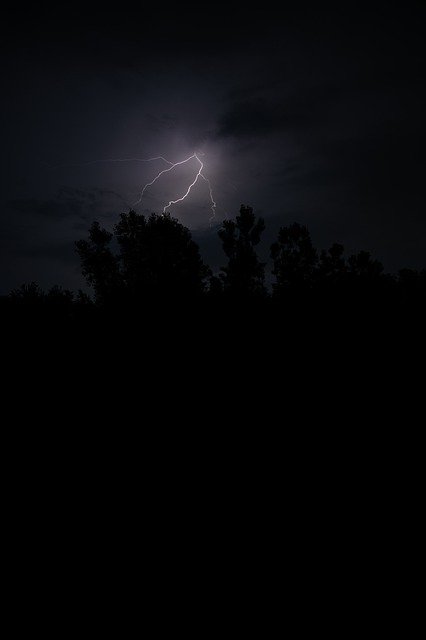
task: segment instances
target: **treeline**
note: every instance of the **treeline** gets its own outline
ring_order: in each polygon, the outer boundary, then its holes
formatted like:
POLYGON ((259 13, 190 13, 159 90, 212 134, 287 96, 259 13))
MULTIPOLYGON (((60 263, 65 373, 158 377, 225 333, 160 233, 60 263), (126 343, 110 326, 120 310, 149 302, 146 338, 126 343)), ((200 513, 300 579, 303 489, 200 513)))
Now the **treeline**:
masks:
POLYGON ((76 242, 76 249, 81 261, 82 273, 93 291, 93 297, 81 291, 76 294, 57 286, 44 293, 36 283, 26 284, 10 293, 2 306, 12 310, 30 309, 47 315, 84 316, 94 312, 112 312, 128 308, 145 310, 171 303, 181 309, 196 302, 213 307, 252 304, 257 308, 268 307, 288 308, 293 303, 304 305, 348 303, 354 305, 385 303, 423 307, 426 303, 426 271, 403 269, 396 275, 385 274, 382 264, 365 251, 346 257, 343 245, 335 243, 327 250, 318 251, 313 245, 308 227, 295 223, 281 228, 277 239, 270 248, 272 281, 270 288, 265 285, 266 264, 260 260, 256 250, 266 225, 262 219, 256 217, 250 207, 242 206, 236 220, 225 220, 218 234, 227 261, 216 275, 203 261, 198 247, 187 228, 169 215, 140 215, 133 211, 121 215, 112 232, 107 231, 96 222, 92 224, 87 239, 76 242))

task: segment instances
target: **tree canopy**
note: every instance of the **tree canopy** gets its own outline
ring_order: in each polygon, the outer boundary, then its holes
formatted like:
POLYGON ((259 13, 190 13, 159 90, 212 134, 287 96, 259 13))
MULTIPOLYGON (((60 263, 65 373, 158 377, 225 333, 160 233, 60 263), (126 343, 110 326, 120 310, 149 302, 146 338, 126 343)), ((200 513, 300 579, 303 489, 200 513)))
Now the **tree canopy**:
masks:
POLYGON ((81 240, 76 243, 77 251, 81 259, 83 273, 89 284, 94 287, 97 300, 104 303, 114 301, 118 299, 139 302, 147 298, 193 297, 201 295, 205 288, 210 271, 201 258, 198 247, 192 238, 188 229, 169 215, 157 215, 153 214, 148 217, 131 211, 120 215, 120 219, 111 232, 102 229, 97 221, 93 223, 89 233, 89 240, 81 240))
POLYGON ((218 234, 222 242, 223 250, 228 259, 228 264, 221 268, 224 291, 237 297, 264 295, 265 264, 260 261, 257 255, 255 247, 259 244, 265 225, 262 218, 257 219, 251 207, 241 205, 240 214, 236 217, 236 221, 230 220, 225 220, 218 234))
POLYGON ((403 269, 396 275, 385 274, 383 265, 366 250, 347 256, 342 243, 334 243, 327 249, 317 250, 307 227, 295 222, 280 228, 276 241, 269 247, 273 267, 266 277, 265 264, 257 254, 265 227, 264 219, 256 216, 251 207, 242 205, 236 218, 224 220, 218 234, 227 262, 215 276, 203 261, 198 247, 187 228, 169 215, 141 215, 132 210, 121 215, 110 231, 94 220, 86 238, 75 243, 81 262, 82 273, 94 294, 93 301, 86 292, 80 291, 76 294, 56 285, 45 293, 35 281, 23 285, 1 300, 2 308, 25 309, 35 317, 69 317, 75 315, 93 317, 106 308, 120 310, 129 306, 145 309, 147 304, 153 309, 171 301, 175 310, 189 308, 193 302, 204 301, 210 311, 216 308, 221 315, 229 302, 257 301, 260 309, 271 303, 274 308, 299 308, 292 302, 313 301, 315 305, 323 300, 330 308, 342 301, 362 306, 364 300, 368 306, 380 300, 402 305, 414 305, 416 309, 426 306, 426 271, 403 269))

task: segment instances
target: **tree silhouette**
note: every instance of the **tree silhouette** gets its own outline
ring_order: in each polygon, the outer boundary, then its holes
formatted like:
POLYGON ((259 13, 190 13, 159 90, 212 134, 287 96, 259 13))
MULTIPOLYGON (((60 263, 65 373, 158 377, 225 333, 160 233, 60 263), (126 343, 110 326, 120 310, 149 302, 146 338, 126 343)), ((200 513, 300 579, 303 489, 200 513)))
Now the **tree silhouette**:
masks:
POLYGON ((255 301, 250 310, 259 313, 259 318, 271 319, 275 313, 278 325, 284 315, 290 318, 289 309, 293 307, 298 323, 303 314, 309 316, 320 308, 324 318, 337 319, 343 308, 350 312, 346 317, 364 318, 366 310, 384 308, 387 312, 426 311, 426 270, 401 269, 396 277, 385 273, 383 265, 366 251, 361 251, 345 259, 343 245, 336 243, 318 253, 313 244, 307 227, 296 223, 280 229, 277 240, 271 247, 274 280, 272 287, 277 304, 269 304, 270 294, 265 287, 265 264, 259 260, 256 250, 265 227, 263 219, 256 218, 251 207, 242 205, 236 220, 225 220, 218 234, 228 261, 218 277, 204 264, 198 247, 187 228, 169 215, 140 215, 133 211, 122 214, 111 232, 94 222, 90 228, 88 238, 77 242, 76 249, 81 261, 83 275, 95 291, 95 302, 81 290, 75 294, 57 285, 45 293, 35 281, 23 285, 0 299, 3 318, 7 312, 12 325, 16 319, 30 320, 41 326, 51 318, 50 327, 72 321, 83 327, 104 317, 107 324, 122 317, 128 325, 130 317, 135 319, 139 329, 142 314, 132 312, 149 307, 152 312, 147 316, 150 326, 160 326, 162 320, 170 317, 165 311, 171 300, 175 320, 182 319, 182 327, 193 326, 193 301, 197 301, 197 312, 206 313, 209 322, 221 316, 225 310, 247 313, 247 301, 255 301), (282 301, 289 300, 298 304, 283 306, 282 301))
POLYGON ((221 275, 225 292, 236 297, 257 296, 265 294, 264 281, 265 264, 259 261, 255 248, 260 241, 261 235, 265 228, 263 218, 256 218, 251 207, 241 205, 240 212, 235 221, 226 219, 218 233, 222 243, 224 251, 229 260, 228 265, 221 268, 221 275))
POLYGON ((371 254, 366 251, 361 251, 356 254, 350 256, 348 260, 349 272, 351 274, 362 281, 368 282, 377 281, 382 276, 384 269, 382 264, 377 260, 372 259, 371 254))
POLYGON ((112 233, 100 228, 99 223, 94 223, 90 230, 88 241, 82 240, 76 243, 78 253, 82 261, 83 272, 89 284, 93 284, 98 302, 108 302, 127 301, 139 303, 145 299, 155 297, 164 299, 195 297, 203 292, 210 270, 204 264, 200 256, 198 246, 193 242, 189 230, 169 215, 151 215, 147 218, 131 210, 122 214, 112 233), (113 239, 119 251, 114 255, 110 247, 113 239))
POLYGON ((43 300, 45 295, 44 292, 36 282, 31 282, 22 284, 19 288, 12 290, 9 295, 11 299, 19 303, 30 304, 35 304, 39 305, 43 300))
POLYGON ((33 322, 38 322, 64 320, 73 316, 75 298, 73 292, 56 285, 46 292, 35 282, 30 282, 22 285, 18 288, 11 291, 8 297, 9 306, 9 310, 13 310, 18 313, 23 312, 22 318, 26 317, 33 322))
POLYGON ((101 227, 96 220, 89 229, 89 240, 81 240, 76 242, 76 249, 82 264, 82 272, 86 279, 89 285, 93 286, 97 301, 103 303, 113 300, 123 284, 119 268, 119 264, 117 258, 112 252, 109 246, 114 235, 101 227))
POLYGON ((344 246, 341 244, 335 243, 327 250, 322 250, 320 255, 317 272, 317 279, 322 283, 330 285, 334 285, 342 283, 347 272, 347 267, 344 255, 344 246))
POLYGON ((62 288, 61 286, 55 285, 48 292, 46 296, 46 300, 49 305, 58 307, 67 307, 71 306, 74 300, 74 294, 72 291, 62 288))
POLYGON ((272 272, 276 279, 273 285, 273 291, 276 296, 280 296, 289 290, 297 290, 302 291, 312 287, 315 281, 316 269, 318 260, 317 251, 313 246, 308 228, 297 223, 291 225, 280 229, 278 237, 278 241, 271 246, 271 255, 274 267, 272 272))

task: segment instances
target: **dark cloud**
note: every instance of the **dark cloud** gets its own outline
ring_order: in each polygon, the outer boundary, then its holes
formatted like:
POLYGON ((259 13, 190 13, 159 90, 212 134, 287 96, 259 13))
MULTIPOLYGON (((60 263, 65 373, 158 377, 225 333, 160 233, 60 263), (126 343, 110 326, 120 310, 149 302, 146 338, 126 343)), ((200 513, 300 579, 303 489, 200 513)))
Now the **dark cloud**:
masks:
POLYGON ((76 258, 74 244, 67 239, 65 240, 57 240, 49 242, 45 241, 38 244, 28 244, 22 247, 21 256, 26 259, 32 259, 36 260, 41 259, 46 262, 62 263, 76 267, 76 258))
POLYGON ((279 107, 275 107, 267 104, 245 102, 233 106, 231 109, 222 115, 219 121, 218 134, 219 137, 234 137, 238 138, 262 136, 281 130, 289 124, 288 119, 279 107))
POLYGON ((108 209, 118 204, 125 205, 125 209, 129 208, 123 197, 118 193, 112 190, 96 188, 85 190, 63 186, 59 189, 54 197, 50 199, 24 198, 9 200, 6 205, 13 213, 48 218, 55 220, 64 219, 72 220, 79 219, 88 220, 95 216, 104 217, 108 216, 108 209))
POLYGON ((34 198, 22 198, 22 199, 9 200, 8 204, 10 208, 14 213, 39 217, 44 217, 57 219, 62 218, 79 218, 84 216, 83 209, 83 205, 82 201, 74 198, 61 199, 41 200, 34 198))
MULTIPOLYGON (((218 137, 253 138, 289 130, 296 130, 302 127, 308 129, 325 121, 329 118, 329 111, 346 100, 350 99, 349 91, 343 80, 340 84, 324 82, 319 86, 315 81, 313 85, 287 87, 281 83, 273 83, 272 86, 261 85, 248 91, 239 90, 240 95, 246 93, 246 99, 231 103, 231 106, 219 117, 217 133, 218 137), (249 94, 263 92, 266 96, 271 95, 270 101, 260 97, 249 98, 249 94)), ((235 91, 231 91, 231 96, 235 95, 235 91)))

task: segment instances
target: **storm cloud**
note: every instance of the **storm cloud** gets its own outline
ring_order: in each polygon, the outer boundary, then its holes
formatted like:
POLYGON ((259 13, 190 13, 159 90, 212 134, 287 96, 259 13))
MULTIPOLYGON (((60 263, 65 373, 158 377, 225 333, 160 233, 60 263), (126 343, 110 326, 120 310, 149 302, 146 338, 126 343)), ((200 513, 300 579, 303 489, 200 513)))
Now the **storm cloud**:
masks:
MULTIPOLYGON (((210 206, 206 184, 196 184, 189 198, 170 212, 191 228, 213 267, 224 262, 215 230, 224 218, 236 215, 242 202, 252 205, 266 220, 264 255, 279 226, 296 220, 309 225, 316 241, 323 247, 336 239, 351 248, 368 248, 390 268, 425 266, 426 242, 423 186, 426 101, 423 78, 425 6, 410 2, 410 11, 381 2, 365 10, 358 6, 283 5, 280 17, 270 8, 210 5, 206 11, 188 3, 164 10, 144 7, 143 16, 132 8, 83 7, 77 4, 66 10, 60 6, 38 5, 23 11, 11 8, 0 27, 3 45, 0 62, 4 87, 0 123, 2 143, 0 182, 0 291, 4 292, 26 280, 39 280, 42 285, 79 284, 79 265, 72 246, 75 240, 83 237, 94 218, 109 227, 137 201, 142 187, 165 165, 157 164, 96 162, 117 158, 148 158, 162 155, 173 162, 200 152, 218 204, 213 228, 209 228, 210 206)), ((188 165, 160 179, 145 195, 137 210, 161 212, 165 203, 184 192, 195 167, 188 165)))

